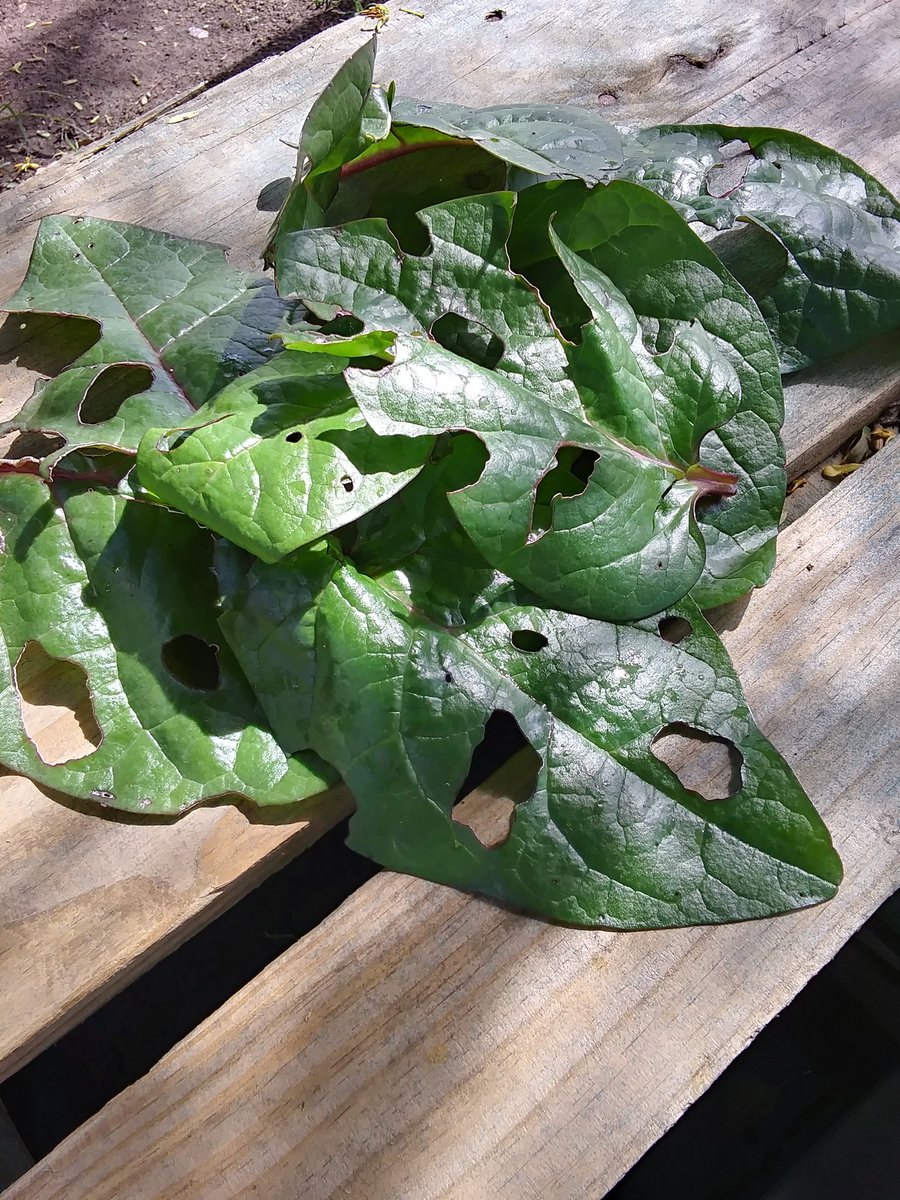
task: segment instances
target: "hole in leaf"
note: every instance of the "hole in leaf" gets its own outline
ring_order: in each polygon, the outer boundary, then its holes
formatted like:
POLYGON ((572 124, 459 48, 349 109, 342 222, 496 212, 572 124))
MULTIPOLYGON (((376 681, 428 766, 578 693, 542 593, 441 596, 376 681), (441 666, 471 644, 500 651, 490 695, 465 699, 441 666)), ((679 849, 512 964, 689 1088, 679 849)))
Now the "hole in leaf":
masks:
POLYGON ((339 336, 351 336, 362 332, 366 326, 362 320, 350 313, 340 311, 332 320, 321 323, 321 333, 339 336))
POLYGON ((163 665, 172 677, 185 686, 194 690, 211 691, 218 687, 220 680, 219 647, 191 634, 181 634, 170 640, 162 646, 161 656, 163 665))
POLYGON ((115 417, 124 401, 132 396, 145 391, 152 385, 153 377, 150 368, 143 365, 118 364, 108 367, 99 373, 89 386, 78 407, 77 416, 81 424, 98 424, 115 417))
POLYGON ((340 481, 342 487, 347 493, 351 493, 355 487, 353 481, 348 475, 343 475, 340 481))
POLYGON ((738 793, 742 786, 743 758, 736 746, 728 739, 712 735, 682 722, 675 722, 663 727, 650 744, 653 754, 673 771, 683 786, 708 801, 729 799, 738 793))
POLYGON ((292 443, 299 443, 303 438, 303 432, 296 430, 289 433, 285 436, 285 441, 292 443))
POLYGON ((0 362, 15 362, 21 367, 35 371, 45 377, 54 377, 69 366, 100 339, 100 322, 86 318, 28 313, 11 315, 0 327, 0 362))
POLYGON ((41 459, 50 455, 65 445, 66 439, 60 435, 38 431, 27 431, 17 436, 12 442, 5 453, 5 457, 12 460, 23 458, 30 458, 41 459))
POLYGON ((81 666, 73 662, 51 656, 38 641, 28 641, 15 664, 15 684, 19 694, 23 726, 40 759, 47 765, 58 765, 84 758, 95 750, 102 742, 102 732, 95 717, 87 674, 81 666))
POLYGON ((482 325, 451 312, 441 316, 433 324, 430 331, 432 338, 445 348, 478 365, 492 369, 496 367, 505 352, 505 344, 498 336, 482 325))
POLYGON ((661 638, 673 645, 679 644, 693 633, 693 628, 688 620, 674 616, 665 616, 658 622, 658 631, 661 638))
POLYGON ((482 740, 474 749, 468 774, 459 792, 452 814, 453 820, 469 828, 484 846, 491 848, 501 845, 510 835, 517 805, 526 802, 534 793, 542 759, 525 737, 514 717, 504 710, 495 710, 486 723, 482 740))
POLYGON ((531 522, 532 538, 536 540, 553 527, 556 504, 561 499, 573 498, 584 493, 599 457, 596 451, 572 445, 563 445, 557 452, 554 464, 540 480, 535 495, 531 522))
POLYGON ((548 645, 547 637, 536 631, 524 629, 514 631, 511 636, 512 645, 517 649, 526 652, 538 652, 548 645))

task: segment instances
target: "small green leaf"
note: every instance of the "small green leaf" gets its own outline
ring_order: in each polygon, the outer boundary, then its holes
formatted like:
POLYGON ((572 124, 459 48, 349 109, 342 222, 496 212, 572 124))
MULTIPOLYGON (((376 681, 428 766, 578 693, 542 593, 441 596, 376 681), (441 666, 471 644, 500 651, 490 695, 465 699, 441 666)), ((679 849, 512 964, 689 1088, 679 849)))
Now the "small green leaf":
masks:
POLYGON ((222 794, 246 796, 260 805, 291 803, 316 794, 334 782, 334 773, 312 754, 287 757, 272 736, 256 698, 217 629, 217 592, 212 571, 213 538, 187 519, 158 506, 125 499, 103 489, 57 483, 51 488, 32 475, 0 475, 0 533, 5 551, 0 558, 0 763, 49 787, 118 808, 140 813, 175 813, 222 794), (16 666, 27 647, 35 642, 51 657, 76 664, 84 671, 102 744, 82 757, 58 764, 45 763, 26 734, 16 682, 16 666))
POLYGON ((693 604, 676 610, 691 623, 691 635, 677 646, 661 640, 654 621, 639 627, 607 625, 537 608, 507 607, 475 626, 450 632, 424 621, 363 575, 304 553, 274 567, 256 564, 228 603, 225 631, 254 684, 274 681, 255 639, 243 640, 242 620, 260 611, 275 618, 278 652, 311 697, 299 730, 278 686, 262 698, 282 738, 308 734, 313 747, 341 770, 357 802, 348 844, 387 866, 489 895, 542 916, 583 925, 629 929, 712 923, 768 915, 813 904, 833 896, 841 869, 826 832, 786 764, 754 725, 722 647, 693 604), (499 710, 512 716, 540 759, 533 795, 517 805, 508 838, 489 848, 453 816, 453 803, 490 716, 499 710), (730 740, 742 758, 740 791, 730 799, 711 803, 688 789, 650 750, 655 736, 674 722, 730 740), (289 579, 292 565, 298 578, 292 594, 289 579))
POLYGON ((138 452, 138 473, 141 483, 155 496, 269 562, 309 542, 314 541, 385 501, 413 478, 429 454, 432 438, 378 437, 366 423, 340 373, 348 360, 287 350, 272 361, 234 382, 195 414, 192 422, 171 430, 151 430, 145 437, 138 452))
POLYGON ((395 335, 390 331, 374 330, 352 335, 328 334, 309 331, 284 336, 283 340, 286 349, 322 354, 337 355, 347 359, 373 356, 388 359, 395 335))

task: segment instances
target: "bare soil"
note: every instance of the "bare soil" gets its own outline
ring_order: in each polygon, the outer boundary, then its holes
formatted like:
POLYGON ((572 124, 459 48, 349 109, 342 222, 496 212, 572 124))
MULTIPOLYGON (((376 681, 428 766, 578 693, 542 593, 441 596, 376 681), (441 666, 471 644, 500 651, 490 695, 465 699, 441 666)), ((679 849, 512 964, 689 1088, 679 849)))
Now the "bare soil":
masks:
POLYGON ((108 136, 117 128, 205 82, 216 83, 273 54, 284 51, 355 12, 354 0, 0 0, 0 188, 26 175, 62 153, 108 136))

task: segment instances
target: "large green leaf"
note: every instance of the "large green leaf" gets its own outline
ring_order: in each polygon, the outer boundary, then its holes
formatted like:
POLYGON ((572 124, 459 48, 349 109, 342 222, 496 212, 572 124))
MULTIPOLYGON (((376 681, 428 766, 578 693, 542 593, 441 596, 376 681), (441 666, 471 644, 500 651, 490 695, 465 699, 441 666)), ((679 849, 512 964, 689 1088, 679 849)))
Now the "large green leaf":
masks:
POLYGON ((397 336, 394 363, 380 371, 348 370, 350 387, 369 424, 381 435, 420 436, 458 429, 478 434, 488 453, 478 479, 450 498, 459 520, 487 560, 558 607, 617 621, 659 611, 684 595, 697 582, 704 564, 704 544, 692 516, 692 506, 709 482, 704 478, 694 480, 667 460, 659 460, 552 406, 539 394, 420 338, 397 336), (586 481, 572 472, 565 450, 587 450, 595 462, 586 481))
POLYGON ((448 203, 422 212, 420 218, 430 237, 430 251, 422 256, 404 253, 383 219, 362 220, 345 227, 286 230, 280 235, 276 271, 280 292, 300 297, 311 310, 327 321, 338 312, 350 312, 372 329, 411 333, 429 332, 444 344, 541 392, 556 405, 579 412, 578 396, 567 378, 564 349, 533 286, 510 271, 506 248, 516 199, 511 193, 497 193, 448 203))
POLYGON ((493 358, 470 333, 448 344, 479 366, 471 369, 419 339, 399 339, 399 361, 377 376, 356 371, 347 375, 361 408, 377 433, 416 435, 458 428, 485 434, 491 458, 477 487, 459 495, 456 511, 488 560, 559 606, 609 619, 630 619, 671 603, 696 584, 702 603, 722 603, 765 581, 771 566, 784 486, 783 453, 778 436, 783 410, 777 358, 756 305, 670 206, 644 189, 625 182, 589 190, 577 183, 534 188, 522 195, 510 245, 552 255, 553 287, 565 280, 586 322, 580 346, 567 348, 532 290, 505 265, 512 195, 506 193, 454 201, 421 214, 433 235, 428 256, 401 255, 382 222, 362 221, 337 230, 305 230, 285 238, 282 272, 308 303, 328 299, 327 317, 341 307, 374 328, 437 334, 448 314, 479 325, 499 342, 493 358), (559 449, 576 446, 605 457, 590 480, 549 475, 559 449), (561 262, 547 230, 552 204, 564 238, 580 253, 561 262), (701 536, 692 512, 698 497, 730 494, 729 477, 738 479, 737 495, 704 509, 701 536))
MULTIPOLYGON (((731 230, 739 221, 753 228, 740 242, 715 240, 714 246, 758 301, 776 341, 784 371, 791 371, 857 345, 900 324, 900 205, 890 192, 854 161, 809 138, 781 129, 715 125, 666 125, 643 130, 619 131, 595 114, 566 105, 490 107, 479 111, 456 105, 399 100, 393 104, 391 134, 380 153, 389 152, 393 140, 428 147, 428 130, 442 143, 449 137, 467 142, 508 165, 507 185, 518 190, 551 176, 579 178, 589 183, 625 178, 641 182, 678 207, 685 217, 718 230, 731 230)), ((374 162, 380 149, 368 151, 374 162)))
MULTIPOLYGON (((729 419, 703 436, 701 456, 704 467, 738 477, 737 494, 725 500, 706 503, 699 515, 707 551, 705 570, 693 594, 702 607, 728 602, 767 580, 774 560, 775 540, 785 489, 784 453, 779 433, 783 419, 783 400, 776 353, 756 305, 714 254, 691 231, 670 206, 645 189, 623 181, 590 189, 573 180, 534 187, 520 195, 510 245, 513 263, 539 280, 548 297, 559 290, 558 260, 549 234, 549 218, 567 246, 604 273, 623 294, 640 321, 642 340, 634 343, 637 352, 656 356, 667 351, 679 333, 700 327, 734 369, 741 397, 729 419)), ((603 306, 603 297, 588 307, 595 315, 603 306)), ((621 303, 610 314, 621 321, 621 303)))
POLYGON ((315 540, 382 503, 412 479, 429 455, 431 438, 378 437, 365 422, 340 372, 348 361, 321 354, 288 351, 231 384, 178 429, 149 431, 138 453, 138 474, 143 485, 154 495, 268 561, 315 540))
POLYGON ((243 576, 226 609, 223 626, 285 745, 306 740, 342 772, 357 802, 349 845, 391 867, 486 894, 541 915, 579 924, 623 929, 738 920, 804 907, 832 896, 841 868, 825 830, 784 761, 754 725, 726 654, 694 605, 680 607, 693 632, 677 647, 661 640, 654 621, 640 627, 608 625, 534 607, 505 607, 475 626, 449 631, 425 621, 370 579, 319 554, 306 552, 273 566, 258 563, 243 576), (540 758, 534 793, 517 807, 508 838, 489 848, 453 816, 453 803, 490 716, 498 711, 510 714, 540 758), (729 800, 710 803, 688 789, 649 749, 659 730, 675 722, 731 740, 742 758, 740 791, 729 800), (283 683, 277 684, 259 635, 267 625, 276 631, 283 683), (301 719, 288 700, 291 681, 300 683, 306 698, 301 719))
POLYGON ((261 805, 290 803, 318 793, 336 780, 333 772, 312 754, 286 756, 274 739, 256 699, 217 629, 217 596, 212 567, 213 538, 189 520, 160 507, 126 499, 102 488, 56 483, 52 487, 25 473, 0 475, 0 531, 5 549, 0 562, 0 763, 66 794, 141 813, 177 813, 203 800, 225 794, 243 795, 261 805), (16 683, 16 665, 33 642, 54 658, 77 664, 84 672, 102 744, 82 757, 58 764, 45 763, 26 733, 16 683))
POLYGON ((52 216, 41 221, 25 282, 4 307, 10 311, 48 313, 92 319, 99 324, 99 339, 59 376, 42 386, 3 430, 38 430, 60 434, 70 451, 85 446, 113 446, 134 451, 148 427, 180 424, 230 381, 266 361, 277 348, 269 336, 291 307, 276 296, 271 280, 241 272, 226 262, 222 248, 207 243, 182 239, 136 226, 98 219, 52 216))
POLYGON ((900 205, 888 190, 852 160, 805 136, 778 129, 702 125, 666 126, 640 132, 624 164, 630 177, 649 185, 691 219, 701 221, 717 230, 737 230, 730 236, 714 238, 711 245, 757 300, 777 343, 784 371, 793 371, 857 345, 900 324, 900 205))

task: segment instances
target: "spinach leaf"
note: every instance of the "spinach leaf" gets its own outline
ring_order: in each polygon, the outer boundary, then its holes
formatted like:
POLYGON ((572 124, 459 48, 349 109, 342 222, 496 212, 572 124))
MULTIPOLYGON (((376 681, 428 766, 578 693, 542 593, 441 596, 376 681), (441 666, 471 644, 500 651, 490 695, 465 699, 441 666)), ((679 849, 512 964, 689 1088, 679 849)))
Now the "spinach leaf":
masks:
POLYGON ((290 803, 320 793, 336 779, 334 773, 313 754, 286 755, 275 740, 251 688, 218 631, 212 537, 188 519, 156 505, 131 500, 88 482, 47 484, 28 474, 0 474, 0 532, 4 547, 0 567, 0 763, 64 793, 137 813, 176 813, 211 797, 237 794, 261 805, 290 803), (16 672, 27 649, 37 644, 51 658, 75 664, 83 671, 101 741, 96 748, 75 760, 46 763, 25 732, 16 672))
POLYGON ((425 620, 373 580, 323 554, 302 553, 273 566, 255 564, 228 598, 223 627, 284 744, 307 742, 341 771, 357 802, 348 844, 385 865, 495 897, 539 915, 581 925, 630 929, 711 923, 762 916, 815 903, 833 894, 841 871, 823 826, 785 763, 753 724, 726 654, 697 609, 689 601, 674 611, 690 622, 691 635, 677 646, 661 640, 655 620, 638 626, 608 625, 537 607, 506 606, 474 626, 450 631, 425 620), (454 801, 490 717, 499 711, 513 718, 527 741, 533 771, 500 842, 486 845, 454 813, 454 801), (650 748, 660 730, 676 724, 729 739, 741 757, 741 788, 728 800, 708 801, 686 788, 650 748), (276 624, 283 681, 277 687, 259 640, 261 610, 276 624), (286 702, 291 680, 302 680, 306 699, 301 720, 286 702))

